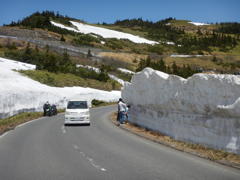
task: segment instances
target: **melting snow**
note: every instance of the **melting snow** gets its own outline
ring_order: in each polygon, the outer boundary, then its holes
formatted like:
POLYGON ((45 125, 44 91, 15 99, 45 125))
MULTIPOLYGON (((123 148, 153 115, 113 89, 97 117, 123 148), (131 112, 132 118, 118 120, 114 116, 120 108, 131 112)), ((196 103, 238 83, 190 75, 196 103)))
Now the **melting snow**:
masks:
POLYGON ((31 70, 36 69, 34 65, 19 62, 3 58, 0 58, 0 114, 0 118, 7 117, 16 114, 20 112, 29 111, 42 111, 42 107, 45 102, 48 101, 55 104, 60 108, 64 108, 68 99, 75 98, 81 98, 89 100, 96 99, 108 101, 117 101, 120 96, 120 91, 113 91, 109 92, 90 88, 76 87, 66 87, 62 88, 56 87, 51 87, 40 83, 20 74, 20 73, 13 71, 13 69, 20 70, 31 70))
POLYGON ((116 81, 122 85, 123 86, 125 82, 125 81, 111 74, 108 74, 110 78, 116 81))
POLYGON ((112 38, 123 39, 127 39, 135 43, 143 43, 150 44, 154 45, 159 43, 155 41, 148 40, 144 38, 127 33, 117 31, 104 28, 100 27, 98 27, 81 23, 72 21, 70 21, 75 28, 62 25, 62 24, 51 21, 51 23, 55 26, 69 30, 76 32, 87 34, 91 33, 99 35, 103 37, 104 38, 112 38))
POLYGON ((195 22, 189 22, 187 23, 193 24, 197 26, 210 25, 210 24, 203 23, 195 22))
POLYGON ((118 70, 124 73, 130 74, 134 74, 136 73, 127 69, 122 68, 118 68, 118 70))
POLYGON ((172 57, 201 57, 205 55, 183 55, 173 54, 169 56, 172 57))
POLYGON ((76 67, 80 67, 92 70, 98 73, 100 73, 100 69, 92 66, 86 65, 77 64, 76 67))

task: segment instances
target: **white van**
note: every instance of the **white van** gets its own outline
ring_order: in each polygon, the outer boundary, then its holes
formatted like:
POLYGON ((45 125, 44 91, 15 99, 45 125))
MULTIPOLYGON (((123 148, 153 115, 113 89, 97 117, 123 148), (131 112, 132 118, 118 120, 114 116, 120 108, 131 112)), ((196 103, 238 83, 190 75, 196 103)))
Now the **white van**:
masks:
POLYGON ((86 124, 90 125, 90 115, 89 110, 88 101, 84 100, 70 100, 69 102, 68 100, 67 107, 65 113, 65 125, 72 124, 86 124))

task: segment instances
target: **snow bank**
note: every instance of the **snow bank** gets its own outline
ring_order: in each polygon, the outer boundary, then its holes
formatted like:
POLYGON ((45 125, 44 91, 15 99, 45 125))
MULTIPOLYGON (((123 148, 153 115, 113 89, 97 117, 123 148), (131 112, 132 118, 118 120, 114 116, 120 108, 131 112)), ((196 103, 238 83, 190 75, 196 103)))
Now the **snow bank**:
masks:
POLYGON ((77 22, 71 21, 72 25, 76 27, 77 28, 69 27, 65 26, 59 23, 58 23, 51 21, 51 23, 55 26, 66 29, 72 31, 87 34, 93 33, 101 36, 104 38, 112 38, 123 39, 127 39, 135 43, 143 43, 150 44, 155 45, 153 44, 158 44, 158 42, 145 39, 146 38, 141 38, 141 37, 130 34, 108 29, 100 27, 93 26, 77 22))
POLYGON ((137 124, 163 133, 173 137, 178 140, 182 140, 197 143, 203 144, 210 147, 222 149, 240 154, 240 76, 228 75, 200 74, 196 74, 191 77, 186 79, 173 75, 169 75, 159 71, 156 71, 150 68, 147 68, 142 71, 134 75, 130 83, 125 83, 122 93, 122 97, 127 103, 131 104, 130 121, 137 124))
POLYGON ((183 55, 179 54, 173 54, 169 56, 172 57, 176 58, 181 57, 186 58, 189 57, 198 57, 207 56, 205 55, 187 55, 181 54, 183 55))
POLYGON ((195 22, 189 22, 187 23, 193 24, 197 26, 210 25, 210 24, 203 23, 195 22))
POLYGON ((24 76, 19 73, 12 70, 13 69, 19 70, 22 69, 26 70, 31 69, 35 69, 34 65, 27 64, 2 58, 0 58, 0 119, 16 114, 20 112, 29 111, 42 111, 42 107, 45 102, 48 101, 55 104, 60 108, 64 108, 68 100, 72 98, 81 98, 89 100, 96 99, 107 101, 117 101, 120 96, 120 91, 113 91, 109 92, 90 88, 74 87, 68 87, 60 88, 47 86, 24 76))

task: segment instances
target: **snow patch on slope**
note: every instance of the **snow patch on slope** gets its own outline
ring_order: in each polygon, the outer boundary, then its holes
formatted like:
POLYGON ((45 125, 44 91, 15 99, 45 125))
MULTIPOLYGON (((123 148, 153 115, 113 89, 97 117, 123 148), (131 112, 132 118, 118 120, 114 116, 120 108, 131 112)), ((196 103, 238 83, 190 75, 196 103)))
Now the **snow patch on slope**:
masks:
POLYGON ((173 54, 169 56, 171 57, 178 58, 179 57, 183 58, 192 57, 202 57, 207 55, 191 55, 177 54, 173 54))
POLYGON ((197 22, 188 22, 188 23, 198 26, 211 25, 209 24, 197 22))
POLYGON ((77 64, 76 67, 80 67, 84 68, 95 71, 95 72, 100 73, 100 69, 92 66, 86 65, 77 64))
POLYGON ((166 134, 180 140, 203 144, 210 147, 222 149, 240 154, 240 88, 240 76, 228 75, 202 74, 196 74, 187 79, 157 71, 150 68, 147 68, 142 71, 135 74, 130 83, 125 83, 122 93, 123 100, 132 105, 130 112, 131 122, 166 134))
POLYGON ((101 36, 104 38, 112 38, 123 39, 127 39, 135 43, 143 43, 150 44, 154 45, 159 43, 155 41, 148 40, 144 38, 130 34, 108 29, 100 27, 93 26, 77 22, 71 21, 72 25, 76 27, 76 29, 74 28, 65 26, 59 23, 58 23, 51 21, 51 23, 55 26, 66 29, 72 31, 87 34, 93 33, 101 36))
POLYGON ((118 70, 124 73, 131 74, 135 74, 135 72, 129 70, 124 68, 118 68, 118 70))
MULTIPOLYGON (((92 70, 98 73, 100 73, 100 69, 92 66, 86 65, 77 64, 77 65, 75 66, 80 67, 92 70)), ((110 74, 107 75, 111 78, 111 79, 116 81, 122 85, 123 86, 125 81, 119 78, 114 75, 110 74)))
POLYGON ((55 104, 60 108, 66 108, 66 103, 69 99, 74 98, 85 99, 89 101, 89 102, 93 99, 97 99, 107 101, 117 101, 120 96, 120 91, 113 91, 109 92, 90 88, 76 87, 63 87, 65 88, 52 87, 42 84, 27 77, 20 74, 20 73, 13 71, 13 69, 19 70, 23 69, 28 70, 36 69, 34 65, 19 62, 3 58, 0 58, 0 119, 6 117, 11 116, 20 112, 33 111, 42 111, 42 107, 45 102, 48 101, 55 104))
POLYGON ((119 78, 114 75, 110 74, 108 74, 110 78, 116 81, 122 85, 123 86, 125 82, 125 81, 119 78))

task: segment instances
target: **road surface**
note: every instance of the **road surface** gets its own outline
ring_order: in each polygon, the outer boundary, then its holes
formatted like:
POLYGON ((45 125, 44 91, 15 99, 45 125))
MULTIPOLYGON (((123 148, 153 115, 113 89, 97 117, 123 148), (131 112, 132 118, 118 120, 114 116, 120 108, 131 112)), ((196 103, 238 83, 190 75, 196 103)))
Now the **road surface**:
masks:
POLYGON ((206 179, 213 180, 223 180, 240 179, 240 172, 239 170, 223 166, 210 161, 193 156, 155 143, 132 134, 121 129, 112 124, 108 118, 109 114, 115 110, 116 106, 110 106, 91 109, 91 118, 92 122, 91 126, 63 126, 64 118, 63 114, 48 118, 42 118, 23 125, 8 133, 0 137, 0 180, 86 180, 103 180, 107 179, 140 180, 152 180, 156 179, 169 180, 179 179, 184 180, 202 180, 206 179))

